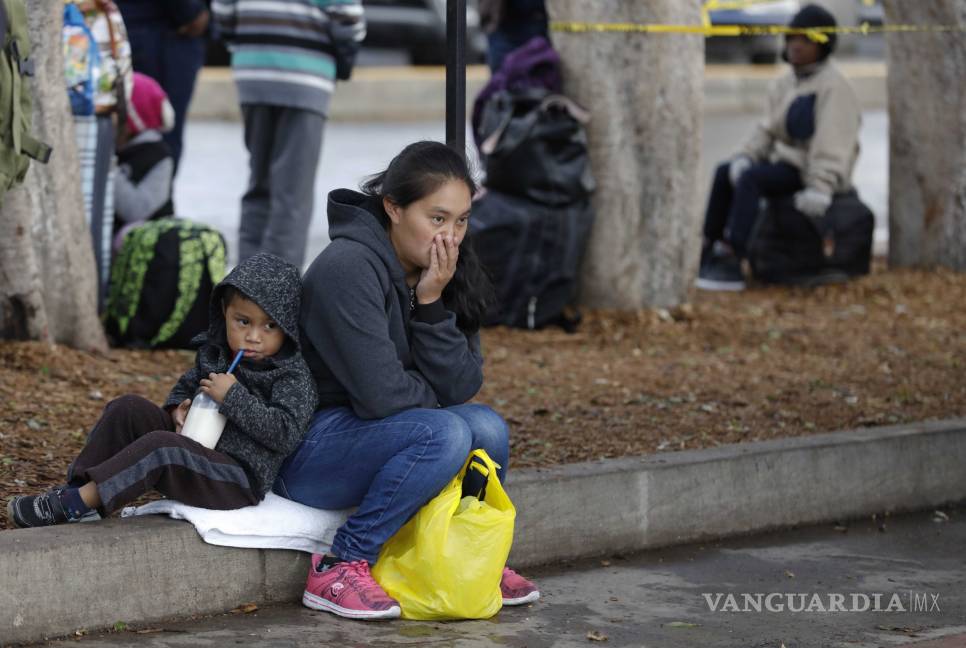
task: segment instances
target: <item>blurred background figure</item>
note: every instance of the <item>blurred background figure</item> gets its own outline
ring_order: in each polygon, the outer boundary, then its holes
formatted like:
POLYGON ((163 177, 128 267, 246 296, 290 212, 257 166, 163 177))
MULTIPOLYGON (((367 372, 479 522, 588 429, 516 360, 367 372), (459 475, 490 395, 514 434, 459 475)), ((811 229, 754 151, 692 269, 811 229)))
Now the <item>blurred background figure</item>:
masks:
POLYGON ((118 252, 126 232, 143 222, 175 214, 172 198, 172 187, 174 164, 169 147, 163 140, 164 134, 171 131, 175 122, 174 110, 164 91, 156 81, 146 75, 135 72, 126 123, 118 131, 118 173, 115 180, 115 211, 113 252, 118 252))
POLYGON ((349 79, 358 49, 367 32, 360 1, 276 0, 270 3, 233 0, 214 0, 213 10, 218 29, 231 51, 231 65, 242 111, 245 144, 249 154, 249 183, 241 202, 238 251, 239 263, 260 251, 272 253, 302 268, 314 204, 314 183, 321 152, 324 126, 337 79, 349 79))
POLYGON ((134 69, 156 80, 167 94, 175 113, 174 127, 163 136, 170 149, 176 171, 181 156, 184 124, 198 74, 204 62, 209 21, 208 3, 203 0, 116 0, 126 25, 131 45, 134 69))
MULTIPOLYGON (((745 285, 741 261, 748 257, 748 244, 760 210, 760 200, 792 196, 795 209, 814 220, 823 219, 836 194, 852 189, 852 173, 858 156, 861 109, 855 89, 829 58, 838 41, 834 33, 826 34, 824 42, 812 34, 787 34, 782 57, 792 68, 773 83, 769 98, 768 110, 738 155, 717 167, 705 217, 703 245, 697 287, 706 290, 743 290, 745 285)), ((835 27, 836 21, 832 14, 818 5, 811 4, 801 8, 788 25, 797 29, 835 27)))
POLYGON ((119 126, 124 122, 132 86, 131 50, 122 17, 116 5, 109 0, 81 0, 64 4, 62 35, 65 83, 73 117, 86 219, 91 232, 98 275, 98 310, 104 309, 110 268, 111 246, 114 218, 114 184, 116 173, 116 137, 119 126))
POLYGON ((544 0, 479 0, 480 17, 483 27, 487 34, 488 44, 487 62, 492 73, 498 71, 506 54, 530 41, 535 36, 542 36, 548 39, 548 20, 544 0))

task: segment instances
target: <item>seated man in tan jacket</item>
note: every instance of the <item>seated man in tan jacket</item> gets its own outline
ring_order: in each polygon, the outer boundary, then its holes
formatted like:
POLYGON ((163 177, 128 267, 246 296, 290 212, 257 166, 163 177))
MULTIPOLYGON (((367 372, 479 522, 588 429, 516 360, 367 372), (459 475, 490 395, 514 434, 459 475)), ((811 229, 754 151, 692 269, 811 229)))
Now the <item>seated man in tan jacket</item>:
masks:
MULTIPOLYGON (((794 204, 798 210, 814 218, 822 218, 832 201, 833 195, 850 189, 852 171, 859 152, 858 137, 861 115, 858 99, 852 86, 829 58, 836 44, 835 33, 827 33, 825 43, 808 34, 787 35, 783 57, 793 68, 774 82, 769 93, 767 112, 740 153, 717 168, 705 217, 703 245, 697 287, 708 290, 742 290, 744 286, 741 264, 758 213, 760 198, 794 194, 794 204)), ((833 15, 818 5, 810 4, 800 9, 789 25, 794 28, 835 27, 833 15)))

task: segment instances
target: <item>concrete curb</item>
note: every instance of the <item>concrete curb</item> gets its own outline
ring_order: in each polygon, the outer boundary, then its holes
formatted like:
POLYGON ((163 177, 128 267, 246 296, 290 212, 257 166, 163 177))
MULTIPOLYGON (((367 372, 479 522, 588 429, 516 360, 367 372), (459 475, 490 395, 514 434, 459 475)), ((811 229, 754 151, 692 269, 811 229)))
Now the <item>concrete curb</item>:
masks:
MULTIPOLYGON (((518 567, 582 557, 632 551, 787 526, 843 519, 877 512, 915 510, 966 499, 966 418, 946 421, 852 431, 540 469, 523 469, 511 474, 508 486, 519 512, 511 563, 518 567)), ((147 623, 166 618, 225 611, 245 602, 267 603, 299 600, 309 556, 289 551, 228 549, 204 544, 190 525, 163 518, 137 518, 63 527, 0 532, 0 603, 0 643, 24 642, 112 625, 117 621, 147 623)))
MULTIPOLYGON (((442 120, 445 115, 445 68, 386 67, 386 68, 357 68, 351 81, 339 84, 333 98, 329 118, 335 121, 375 122, 386 121, 419 121, 442 120)), ((750 111, 758 113, 765 104, 768 83, 784 70, 782 66, 711 65, 705 69, 705 112, 712 113, 750 111)), ((240 115, 235 87, 228 68, 204 68, 201 73, 189 112, 189 119, 240 120, 240 115)), ((840 63, 841 68, 854 85, 865 109, 885 109, 887 101, 885 63, 840 63)), ((467 104, 470 111, 474 99, 490 77, 485 66, 470 66, 467 71, 467 104)))

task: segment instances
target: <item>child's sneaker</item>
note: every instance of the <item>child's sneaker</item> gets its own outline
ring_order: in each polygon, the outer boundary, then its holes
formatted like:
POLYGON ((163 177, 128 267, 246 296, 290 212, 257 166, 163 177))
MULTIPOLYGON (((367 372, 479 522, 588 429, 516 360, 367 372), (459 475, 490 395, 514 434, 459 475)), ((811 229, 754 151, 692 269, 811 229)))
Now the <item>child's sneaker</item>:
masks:
POLYGON ((317 610, 327 611, 346 618, 366 620, 399 618, 401 614, 401 609, 397 601, 389 596, 373 578, 366 561, 340 562, 323 569, 323 556, 314 553, 302 601, 305 606, 317 610))
POLYGON ((62 503, 60 496, 60 489, 54 489, 40 495, 32 496, 17 496, 10 499, 7 505, 7 512, 9 520, 19 528, 24 528, 56 525, 73 521, 62 503))
POLYGON ((540 594, 535 584, 521 576, 511 569, 505 566, 501 580, 500 587, 504 606, 515 606, 533 602, 540 598, 540 594))

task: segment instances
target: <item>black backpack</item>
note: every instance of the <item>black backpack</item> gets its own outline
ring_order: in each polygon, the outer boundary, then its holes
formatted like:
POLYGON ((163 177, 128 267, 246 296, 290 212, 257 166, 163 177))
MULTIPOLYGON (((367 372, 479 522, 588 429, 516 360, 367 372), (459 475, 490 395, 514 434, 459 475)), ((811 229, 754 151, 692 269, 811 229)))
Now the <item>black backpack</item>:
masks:
POLYGON ((499 91, 492 95, 483 107, 479 136, 482 140, 480 151, 486 170, 486 186, 506 194, 522 197, 547 205, 566 205, 585 199, 593 190, 595 184, 591 174, 584 123, 590 118, 586 112, 565 96, 551 93, 541 88, 533 88, 523 92, 499 91))
POLYGON ((834 273, 850 277, 868 274, 870 269, 874 227, 874 215, 854 191, 835 195, 826 215, 819 219, 813 219, 794 208, 792 195, 766 201, 757 221, 749 242, 748 257, 754 276, 759 280, 768 283, 798 283, 805 278, 834 273))
POLYGON ((490 190, 474 204, 470 228, 470 240, 492 280, 497 294, 497 303, 487 315, 485 324, 510 326, 531 329, 556 324, 571 332, 579 322, 579 313, 568 308, 575 299, 579 269, 593 221, 589 198, 564 206, 549 206, 490 190))
POLYGON ((112 265, 106 317, 106 329, 114 344, 142 348, 189 348, 189 343, 195 335, 207 331, 209 322, 209 304, 213 288, 225 275, 226 246, 219 232, 207 226, 180 219, 163 218, 140 225, 126 234, 121 248, 112 265))

